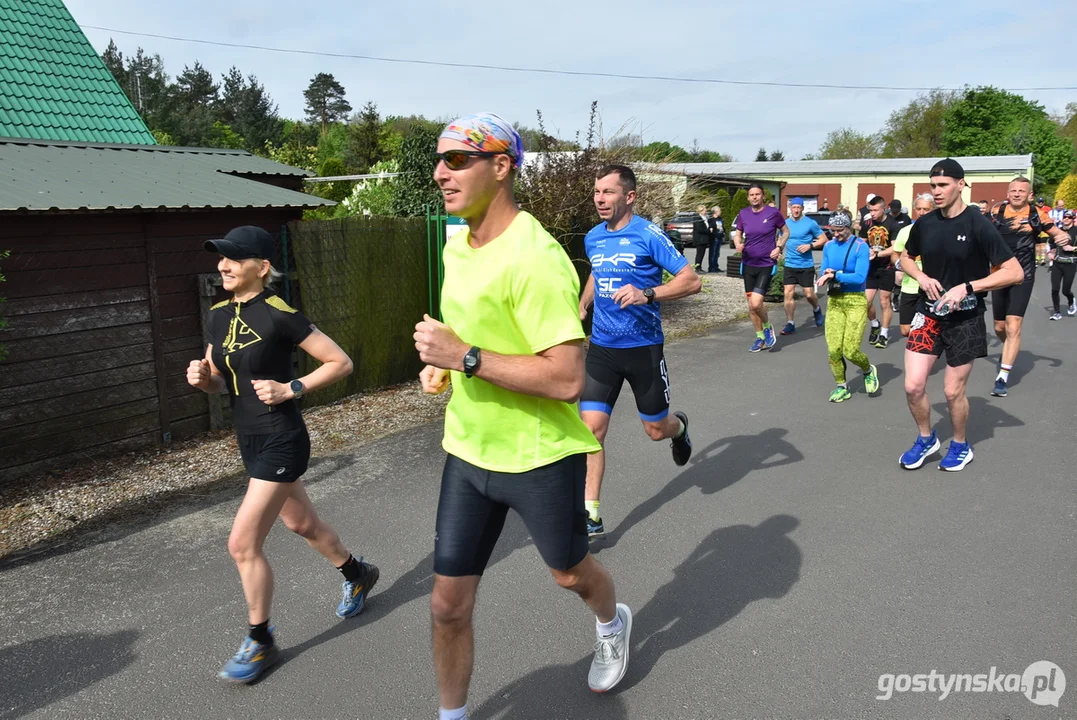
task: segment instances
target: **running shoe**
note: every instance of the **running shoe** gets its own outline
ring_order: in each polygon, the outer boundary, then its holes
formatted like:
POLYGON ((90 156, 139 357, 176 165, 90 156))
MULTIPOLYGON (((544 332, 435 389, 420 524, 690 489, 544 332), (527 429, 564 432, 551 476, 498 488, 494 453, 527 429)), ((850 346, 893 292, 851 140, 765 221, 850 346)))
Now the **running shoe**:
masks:
POLYGON ((821 309, 817 309, 813 311, 815 323, 816 327, 822 327, 824 324, 824 317, 823 313, 821 309))
POLYGON ((1072 316, 1077 315, 1077 298, 1075 298, 1070 304, 1067 310, 1067 315, 1072 316))
POLYGON ((342 585, 342 599, 336 610, 336 615, 341 618, 350 618, 360 613, 364 607, 366 598, 378 580, 380 575, 379 569, 374 565, 364 562, 362 556, 358 561, 362 571, 360 577, 354 582, 345 580, 342 585))
POLYGON ((893 312, 899 312, 899 290, 891 293, 891 308, 893 312))
POLYGON ((878 340, 880 336, 881 328, 879 327, 872 327, 869 336, 868 340, 868 344, 875 345, 878 340))
POLYGON ((941 444, 933 430, 929 437, 918 436, 913 446, 901 456, 899 463, 904 469, 913 470, 921 467, 927 458, 940 450, 941 444))
POLYGON ((773 348, 776 343, 776 337, 774 331, 772 327, 767 327, 769 328, 764 328, 764 341, 767 348, 773 348))
POLYGON ((1049 320, 1053 321, 1057 321, 1062 319, 1062 316, 1060 312, 1055 312, 1049 316, 1049 320))
POLYGON ((218 677, 223 680, 236 683, 250 683, 254 681, 271 666, 279 660, 280 654, 275 643, 259 643, 249 636, 244 639, 238 651, 222 668, 218 673, 218 677))
POLYGON ((888 347, 889 341, 889 336, 880 334, 876 341, 873 343, 876 348, 884 349, 888 347))
POLYGON ((991 394, 996 397, 1006 397, 1008 393, 1007 386, 1007 381, 999 378, 995 382, 994 387, 991 394))
POLYGON ((685 413, 681 411, 674 412, 675 417, 679 418, 684 425, 684 432, 678 437, 673 438, 670 444, 675 465, 682 466, 688 462, 692 453, 692 446, 688 431, 688 419, 685 413))
POLYGON ((588 538, 594 538, 604 534, 604 525, 602 519, 593 519, 588 515, 587 524, 588 538))
POLYGON ((877 373, 877 367, 873 365, 869 365, 870 369, 868 373, 864 375, 864 379, 865 389, 868 394, 873 394, 879 391, 880 383, 877 373))
POLYGON ((940 470, 952 472, 960 471, 970 463, 974 457, 971 446, 967 443, 959 443, 952 440, 947 453, 938 466, 940 470))
POLYGON ((750 348, 749 351, 753 353, 757 353, 761 351, 767 347, 766 342, 761 338, 757 338, 756 340, 750 348))
POLYGON ((794 322, 788 322, 783 328, 780 332, 781 335, 790 335, 796 333, 796 328, 794 322))
POLYGON ((593 692, 607 692, 617 685, 624 676, 628 665, 632 624, 632 613, 628 606, 617 602, 616 611, 623 624, 621 632, 612 636, 603 636, 596 634, 595 653, 588 676, 588 685, 593 692))
POLYGON ((836 403, 840 403, 852 397, 847 388, 838 385, 829 397, 829 402, 836 403))

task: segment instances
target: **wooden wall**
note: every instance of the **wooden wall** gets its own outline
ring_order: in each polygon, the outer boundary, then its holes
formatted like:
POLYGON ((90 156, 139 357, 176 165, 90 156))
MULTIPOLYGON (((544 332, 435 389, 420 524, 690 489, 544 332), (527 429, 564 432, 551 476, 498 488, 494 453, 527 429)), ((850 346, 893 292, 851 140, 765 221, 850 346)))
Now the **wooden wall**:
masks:
POLYGON ((2 308, 10 326, 0 333, 0 341, 8 347, 8 360, 0 365, 0 482, 44 471, 68 467, 96 455, 122 451, 195 434, 209 427, 207 396, 185 384, 185 366, 204 352, 196 275, 216 270, 216 257, 202 249, 204 240, 221 236, 237 224, 257 224, 276 234, 298 211, 264 210, 154 213, 105 213, 74 215, 6 215, 0 222, 0 248, 13 251, 3 267, 8 280, 0 290, 9 300, 2 308))

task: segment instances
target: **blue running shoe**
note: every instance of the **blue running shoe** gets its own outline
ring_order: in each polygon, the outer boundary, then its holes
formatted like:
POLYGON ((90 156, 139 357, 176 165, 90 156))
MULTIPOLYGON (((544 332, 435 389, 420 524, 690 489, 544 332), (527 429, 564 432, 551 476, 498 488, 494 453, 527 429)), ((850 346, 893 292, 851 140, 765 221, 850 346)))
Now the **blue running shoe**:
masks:
POLYGON ((996 397, 1006 397, 1008 393, 1007 388, 1007 382, 1000 378, 995 381, 993 390, 991 394, 996 397))
POLYGON ((275 643, 259 643, 249 636, 244 639, 238 651, 222 668, 218 674, 219 679, 235 683, 252 683, 269 668, 279 660, 279 651, 275 643))
POLYGON ((781 335, 790 335, 796 333, 796 325, 792 322, 788 322, 783 328, 780 332, 781 335))
POLYGON ((604 524, 601 518, 596 520, 588 516, 587 523, 588 538, 594 538, 604 534, 604 524))
POLYGON ((918 436, 913 446, 901 456, 899 463, 904 469, 913 470, 921 467, 927 458, 940 450, 941 444, 933 430, 929 437, 918 436))
POLYGON ((360 613, 365 605, 365 599, 378 580, 380 573, 377 567, 369 563, 365 563, 361 557, 358 561, 362 571, 360 577, 354 582, 345 580, 342 585, 342 599, 336 610, 336 615, 341 618, 350 618, 360 613))
POLYGON ((823 313, 821 309, 817 309, 813 311, 815 323, 816 327, 822 327, 824 324, 824 317, 823 313))
POLYGON ((767 348, 773 348, 776 343, 776 337, 774 331, 772 327, 767 327, 769 328, 764 328, 764 341, 767 348))
POLYGON ((765 341, 761 338, 757 338, 756 340, 750 348, 749 351, 753 353, 757 353, 767 347, 765 341))
POLYGON ((959 443, 952 440, 947 453, 938 466, 940 470, 952 472, 960 471, 970 463, 974 457, 971 446, 967 443, 959 443))

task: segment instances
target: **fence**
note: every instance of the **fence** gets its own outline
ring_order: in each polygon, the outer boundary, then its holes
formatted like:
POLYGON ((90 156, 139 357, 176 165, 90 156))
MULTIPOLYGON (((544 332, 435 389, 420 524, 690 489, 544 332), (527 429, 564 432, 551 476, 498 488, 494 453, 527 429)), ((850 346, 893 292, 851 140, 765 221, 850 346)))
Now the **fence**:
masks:
MULTIPOLYGON (((295 262, 295 287, 290 300, 324 333, 333 339, 353 360, 356 369, 345 381, 311 393, 303 404, 308 407, 328 403, 361 391, 415 379, 421 367, 412 338, 415 325, 436 299, 429 281, 432 262, 440 260, 440 248, 429 247, 427 223, 421 218, 354 217, 323 221, 304 221, 289 223, 285 237, 288 251, 295 262)), ((303 375, 317 367, 317 362, 300 352, 298 374, 303 375)))

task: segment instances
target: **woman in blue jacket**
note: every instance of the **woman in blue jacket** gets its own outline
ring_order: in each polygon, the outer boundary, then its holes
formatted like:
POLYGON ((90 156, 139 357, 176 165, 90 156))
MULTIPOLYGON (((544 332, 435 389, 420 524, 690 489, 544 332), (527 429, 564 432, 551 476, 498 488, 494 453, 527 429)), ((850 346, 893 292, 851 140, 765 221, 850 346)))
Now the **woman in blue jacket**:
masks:
POLYGON ((846 380, 846 358, 864 372, 865 389, 871 395, 879 390, 877 371, 861 348, 868 318, 865 286, 869 265, 869 249, 863 241, 853 236, 849 216, 840 213, 830 216, 829 225, 834 238, 824 246, 820 277, 817 282, 819 288, 829 283, 825 332, 830 364, 837 386, 829 398, 830 402, 843 402, 851 397, 846 380))

